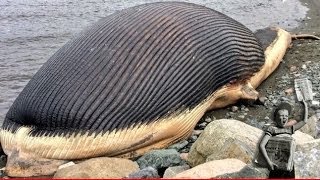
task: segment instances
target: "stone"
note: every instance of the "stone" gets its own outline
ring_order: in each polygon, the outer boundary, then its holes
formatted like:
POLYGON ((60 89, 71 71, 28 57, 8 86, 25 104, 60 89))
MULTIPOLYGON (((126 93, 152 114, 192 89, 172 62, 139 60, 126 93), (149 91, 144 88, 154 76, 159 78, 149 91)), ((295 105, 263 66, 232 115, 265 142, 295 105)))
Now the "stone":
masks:
POLYGON ((178 151, 182 149, 187 146, 189 142, 187 140, 183 140, 179 142, 168 147, 168 149, 176 149, 174 150, 178 151))
POLYGON ((198 124, 198 126, 200 129, 204 129, 207 125, 207 122, 201 122, 203 123, 198 124))
POLYGON ((198 137, 196 136, 198 135, 193 135, 189 137, 188 140, 188 141, 192 143, 196 141, 198 137))
POLYGON ((0 170, 0 178, 5 178, 6 176, 5 171, 1 169, 0 170))
MULTIPOLYGON (((255 156, 260 139, 264 133, 262 130, 244 123, 240 121, 236 120, 220 119, 222 120, 216 120, 210 123, 204 130, 197 140, 192 146, 188 155, 188 164, 193 167, 208 161, 231 158, 235 158, 240 160, 248 164, 251 163, 255 156)), ((297 144, 305 143, 305 142, 313 140, 314 138, 302 132, 296 131, 293 137, 296 141, 297 144)))
POLYGON ((75 163, 71 161, 65 164, 60 165, 58 168, 58 169, 62 169, 67 167, 75 165, 75 163))
POLYGON ((237 172, 231 173, 227 173, 223 175, 219 176, 216 177, 219 178, 225 178, 223 179, 230 178, 264 178, 264 179, 268 178, 269 174, 269 170, 266 168, 257 167, 251 164, 249 164, 244 167, 244 168, 237 172))
POLYGON ((297 70, 297 67, 295 66, 291 66, 290 69, 291 73, 292 72, 297 70))
POLYGON ((304 69, 308 68, 307 67, 304 63, 301 68, 304 69))
POLYGON ((167 167, 180 165, 184 164, 184 162, 180 157, 180 155, 176 150, 172 149, 166 149, 162 150, 154 150, 149 152, 145 154, 136 161, 139 165, 140 169, 146 168, 146 167, 150 166, 156 169, 165 168, 167 167))
POLYGON ((2 168, 6 166, 7 158, 7 156, 5 155, 0 155, 0 168, 2 168))
POLYGON ((94 158, 81 162, 78 164, 63 168, 59 170, 55 173, 54 178, 122 178, 127 176, 130 174, 139 170, 139 167, 137 163, 127 159, 115 158, 103 157, 99 157, 101 158, 94 158))
POLYGON ((298 130, 304 133, 308 134, 315 138, 317 137, 318 131, 316 127, 318 120, 317 116, 315 115, 314 115, 310 117, 305 125, 300 129, 298 130))
POLYGON ((267 98, 264 96, 260 96, 258 99, 258 101, 262 104, 264 104, 266 102, 267 98))
POLYGON ((127 178, 160 178, 160 177, 157 170, 152 167, 147 167, 145 168, 140 170, 136 172, 132 173, 127 176, 127 178))
POLYGON ((288 96, 293 94, 294 91, 293 88, 289 88, 285 90, 285 94, 288 96))
POLYGON ((203 131, 204 130, 193 130, 192 135, 199 136, 203 131))
POLYGON ((231 109, 232 112, 237 112, 239 109, 240 108, 236 106, 232 106, 231 109))
POLYGON ((30 177, 47 176, 51 176, 55 174, 58 169, 59 166, 66 163, 68 161, 62 160, 52 159, 48 159, 44 158, 31 156, 25 153, 22 153, 16 150, 12 150, 7 160, 5 171, 6 175, 10 177, 30 177))
POLYGON ((250 162, 254 154, 254 151, 262 131, 258 129, 236 120, 221 119, 214 121, 208 125, 198 139, 192 146, 189 153, 188 158, 188 163, 193 167, 200 164, 210 160, 214 160, 230 158, 237 158, 241 160, 246 163, 250 162))
POLYGON ((311 178, 320 177, 320 170, 319 172, 320 166, 320 139, 315 139, 317 140, 310 141, 306 143, 297 145, 294 155, 295 176, 295 178, 311 178))
POLYGON ((222 159, 224 160, 219 160, 211 161, 201 164, 190 169, 177 174, 174 178, 212 178, 223 175, 227 173, 232 173, 237 172, 244 168, 246 165, 245 163, 237 159, 222 159))
POLYGON ((190 169, 190 166, 186 165, 182 165, 184 166, 180 166, 168 167, 165 171, 163 177, 164 178, 170 178, 174 177, 179 173, 187 170, 190 169))
POLYGON ((205 122, 209 123, 213 121, 214 120, 210 117, 206 117, 205 120, 205 122))
POLYGON ((187 161, 188 155, 188 153, 181 153, 180 156, 181 159, 187 161))

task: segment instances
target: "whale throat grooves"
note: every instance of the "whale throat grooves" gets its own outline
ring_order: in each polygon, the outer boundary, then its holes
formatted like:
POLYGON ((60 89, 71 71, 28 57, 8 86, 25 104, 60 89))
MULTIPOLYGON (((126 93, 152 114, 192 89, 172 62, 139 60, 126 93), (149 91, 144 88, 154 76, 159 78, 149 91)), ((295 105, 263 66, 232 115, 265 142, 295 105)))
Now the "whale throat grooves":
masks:
POLYGON ((122 10, 103 18, 71 40, 55 53, 38 71, 19 95, 7 113, 2 129, 14 133, 21 127, 30 127, 29 136, 35 137, 42 136, 67 136, 73 133, 87 133, 92 134, 123 130, 131 127, 154 122, 161 118, 196 106, 221 87, 230 83, 248 79, 261 68, 264 63, 264 54, 261 46, 252 32, 242 24, 225 15, 206 7, 188 3, 169 2, 146 4, 122 10))

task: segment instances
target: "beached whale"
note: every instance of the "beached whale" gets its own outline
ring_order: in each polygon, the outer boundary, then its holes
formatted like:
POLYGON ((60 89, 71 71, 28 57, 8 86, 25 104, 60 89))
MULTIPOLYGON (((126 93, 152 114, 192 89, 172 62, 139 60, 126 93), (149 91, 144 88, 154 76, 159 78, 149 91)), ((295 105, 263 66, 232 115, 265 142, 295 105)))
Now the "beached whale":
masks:
POLYGON ((151 149, 162 148, 188 137, 197 123, 206 111, 227 106, 241 99, 256 99, 259 95, 254 89, 275 70, 292 40, 290 34, 280 29, 274 29, 275 35, 267 48, 263 48, 261 44, 250 30, 240 23, 227 16, 209 8, 189 3, 175 2, 162 2, 141 5, 119 11, 102 19, 70 41, 55 53, 38 71, 19 95, 8 112, 1 130, 1 144, 8 157, 6 171, 9 176, 28 176, 36 174, 52 174, 54 169, 67 160, 82 159, 101 156, 111 156, 134 157, 142 154, 151 149))

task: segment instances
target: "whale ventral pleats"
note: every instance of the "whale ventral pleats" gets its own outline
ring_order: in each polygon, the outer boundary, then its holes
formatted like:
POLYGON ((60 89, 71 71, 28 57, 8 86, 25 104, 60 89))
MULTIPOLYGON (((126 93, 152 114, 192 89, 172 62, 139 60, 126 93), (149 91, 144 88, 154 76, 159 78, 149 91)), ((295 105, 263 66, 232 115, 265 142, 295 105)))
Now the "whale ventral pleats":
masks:
POLYGON ((64 136, 70 132, 95 134, 110 132, 117 130, 129 129, 134 126, 151 123, 163 117, 195 107, 219 88, 231 82, 236 82, 250 77, 261 68, 264 63, 264 54, 261 46, 252 32, 242 24, 214 10, 201 6, 189 3, 175 2, 163 2, 146 4, 119 11, 102 19, 70 41, 54 54, 40 69, 30 81, 15 101, 6 116, 3 128, 14 133, 20 126, 32 126, 31 136, 64 136))

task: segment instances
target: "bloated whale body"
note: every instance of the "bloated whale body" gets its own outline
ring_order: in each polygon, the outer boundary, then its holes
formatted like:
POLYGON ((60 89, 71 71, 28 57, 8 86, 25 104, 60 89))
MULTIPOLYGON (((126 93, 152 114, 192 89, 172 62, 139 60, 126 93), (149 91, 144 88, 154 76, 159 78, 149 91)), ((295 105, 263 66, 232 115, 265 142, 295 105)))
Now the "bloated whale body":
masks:
MULTIPOLYGON (((177 2, 164 2, 141 5, 120 11, 106 17, 73 39, 55 53, 39 70, 16 99, 6 116, 1 132, 1 144, 8 157, 7 171, 14 173, 17 167, 13 161, 32 159, 60 160, 79 159, 101 156, 119 156, 134 157, 151 149, 163 147, 189 136, 196 123, 207 110, 225 106, 234 102, 240 98, 256 98, 257 94, 253 89, 272 72, 265 73, 266 59, 263 49, 252 32, 240 23, 214 10, 194 4, 177 2)), ((278 65, 272 65, 273 69, 278 65)))

